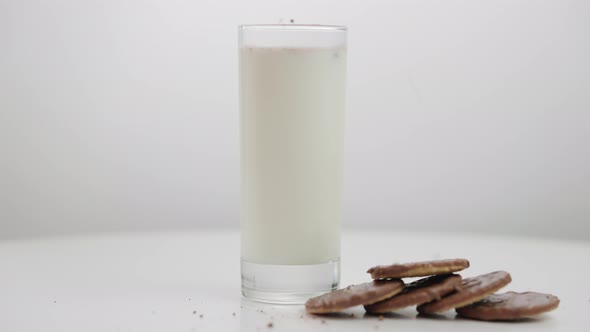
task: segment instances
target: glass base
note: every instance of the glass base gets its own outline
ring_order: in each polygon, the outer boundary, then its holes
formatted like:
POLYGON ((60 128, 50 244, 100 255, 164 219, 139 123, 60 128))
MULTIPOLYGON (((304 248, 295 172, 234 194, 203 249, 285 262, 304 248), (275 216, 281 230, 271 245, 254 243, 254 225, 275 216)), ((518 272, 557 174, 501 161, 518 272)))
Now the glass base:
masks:
POLYGON ((252 263, 241 259, 242 291, 243 296, 254 301, 281 304, 304 304, 309 298, 320 295, 338 288, 340 279, 340 260, 332 261, 323 264, 303 265, 273 265, 252 263))

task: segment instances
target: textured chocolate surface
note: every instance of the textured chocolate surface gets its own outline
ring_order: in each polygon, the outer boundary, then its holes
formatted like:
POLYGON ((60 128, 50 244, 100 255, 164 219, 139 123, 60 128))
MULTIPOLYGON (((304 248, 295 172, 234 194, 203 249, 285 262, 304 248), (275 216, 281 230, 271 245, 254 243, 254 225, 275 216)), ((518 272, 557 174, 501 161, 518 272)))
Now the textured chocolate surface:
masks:
POLYGON ((541 314, 556 309, 560 301, 555 295, 532 292, 525 292, 521 293, 513 292, 509 292, 501 294, 494 294, 486 297, 480 301, 464 307, 455 309, 460 315, 468 318, 482 320, 517 320, 541 314))
POLYGON ((370 313, 386 313, 414 305, 418 305, 440 299, 444 296, 460 288, 462 279, 460 275, 452 274, 440 275, 424 278, 406 285, 402 292, 386 300, 365 306, 365 310, 370 313))
POLYGON ((401 264, 381 265, 370 268, 367 272, 370 273, 373 279, 392 278, 417 277, 444 274, 460 271, 468 267, 469 267, 469 261, 465 259, 447 259, 443 260, 415 262, 401 264))
POLYGON ((470 278, 467 278, 462 281, 461 289, 437 301, 435 301, 418 306, 417 309, 420 313, 427 314, 432 314, 442 312, 451 309, 465 306, 481 300, 482 299, 508 284, 511 280, 510 273, 503 271, 497 271, 470 278))
POLYGON ((379 280, 357 285, 352 285, 342 289, 336 290, 308 300, 305 305, 307 311, 314 314, 332 313, 341 311, 345 309, 359 305, 367 305, 384 300, 400 292, 404 287, 403 281, 399 280, 379 280))

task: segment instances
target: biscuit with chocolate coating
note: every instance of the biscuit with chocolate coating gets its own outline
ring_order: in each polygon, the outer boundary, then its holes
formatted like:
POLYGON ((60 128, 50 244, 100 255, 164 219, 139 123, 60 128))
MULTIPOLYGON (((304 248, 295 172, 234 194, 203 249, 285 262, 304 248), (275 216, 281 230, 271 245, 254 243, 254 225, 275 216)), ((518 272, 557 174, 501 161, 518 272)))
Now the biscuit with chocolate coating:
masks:
POLYGON ((414 277, 420 277, 434 275, 447 274, 463 270, 469 266, 469 261, 466 259, 446 259, 444 260, 414 262, 401 264, 381 265, 370 268, 366 273, 370 273, 373 279, 395 278, 414 277))
POLYGON ((500 320, 518 320, 541 314, 556 309, 560 301, 555 295, 532 292, 525 292, 521 293, 513 292, 507 292, 502 294, 493 294, 486 297, 482 300, 467 306, 455 309, 459 315, 467 318, 487 321, 500 320))
POLYGON ((348 308, 360 305, 369 305, 386 299, 400 292, 404 287, 403 281, 396 279, 392 280, 377 280, 357 285, 352 285, 345 288, 336 290, 310 299, 306 302, 305 307, 307 312, 315 314, 323 314, 339 312, 348 308))
POLYGON ((462 282, 461 288, 457 291, 437 301, 430 302, 417 307, 418 312, 425 314, 436 314, 451 309, 466 306, 475 302, 479 301, 487 296, 492 294, 512 281, 509 273, 504 271, 496 271, 470 278, 466 278, 462 282))
POLYGON ((452 274, 446 275, 438 275, 424 278, 406 285, 402 292, 386 300, 369 305, 364 306, 365 310, 370 313, 375 314, 386 313, 401 309, 410 306, 417 305, 441 299, 444 296, 460 288, 462 279, 460 275, 452 274))

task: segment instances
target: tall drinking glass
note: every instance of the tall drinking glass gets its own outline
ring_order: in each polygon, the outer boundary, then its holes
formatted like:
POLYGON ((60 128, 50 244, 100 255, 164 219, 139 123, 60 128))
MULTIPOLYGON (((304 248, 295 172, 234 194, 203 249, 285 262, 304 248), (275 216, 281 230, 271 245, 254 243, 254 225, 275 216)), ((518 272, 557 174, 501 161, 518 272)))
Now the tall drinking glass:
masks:
POLYGON ((342 154, 345 101, 346 63, 346 28, 340 26, 290 25, 244 25, 239 27, 240 106, 241 124, 241 270, 243 295, 253 300, 277 303, 303 303, 307 298, 338 288, 340 276, 340 247, 342 154))

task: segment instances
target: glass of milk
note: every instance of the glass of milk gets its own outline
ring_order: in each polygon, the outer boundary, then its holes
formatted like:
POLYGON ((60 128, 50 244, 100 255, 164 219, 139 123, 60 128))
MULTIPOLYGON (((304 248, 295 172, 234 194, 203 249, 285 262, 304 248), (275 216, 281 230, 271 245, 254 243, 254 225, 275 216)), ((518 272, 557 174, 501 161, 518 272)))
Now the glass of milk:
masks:
POLYGON ((242 292, 245 297, 258 301, 278 303, 302 303, 310 297, 338 288, 340 276, 340 257, 342 161, 347 49, 346 44, 347 28, 340 26, 306 25, 287 24, 283 25, 244 25, 239 27, 240 112, 241 130, 241 262, 242 292))

